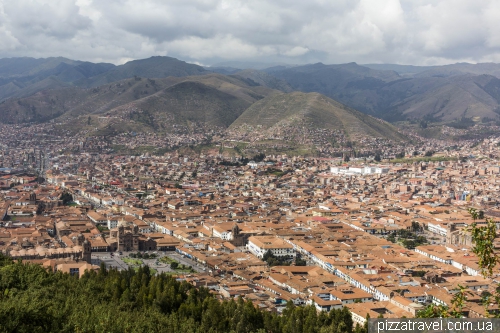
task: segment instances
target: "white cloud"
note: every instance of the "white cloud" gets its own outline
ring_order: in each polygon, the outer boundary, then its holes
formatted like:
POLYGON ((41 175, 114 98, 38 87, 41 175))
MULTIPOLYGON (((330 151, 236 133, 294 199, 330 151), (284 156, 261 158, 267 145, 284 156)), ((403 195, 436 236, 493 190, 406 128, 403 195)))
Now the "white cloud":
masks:
POLYGON ((128 59, 144 58, 154 55, 167 55, 205 63, 226 59, 262 60, 267 59, 295 62, 312 61, 335 63, 355 61, 361 63, 374 62, 423 64, 450 63, 460 61, 500 61, 500 31, 497 27, 497 19, 500 13, 500 4, 494 0, 343 0, 300 1, 296 0, 171 0, 167 1, 159 0, 0 0, 0 57, 15 56, 28 56, 43 57, 60 55, 75 59, 120 63, 128 59))
POLYGON ((309 49, 304 47, 296 46, 282 53, 283 55, 292 57, 301 56, 305 54, 309 51, 309 49))

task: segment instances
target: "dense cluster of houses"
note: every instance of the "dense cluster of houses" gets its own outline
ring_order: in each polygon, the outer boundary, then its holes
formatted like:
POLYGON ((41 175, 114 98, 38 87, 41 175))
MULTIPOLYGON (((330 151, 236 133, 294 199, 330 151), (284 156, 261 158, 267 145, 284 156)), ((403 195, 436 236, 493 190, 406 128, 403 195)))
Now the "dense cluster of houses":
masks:
POLYGON ((237 157, 230 160, 219 154, 184 155, 173 153, 160 156, 121 156, 83 152, 50 156, 50 167, 41 177, 20 168, 0 169, 0 251, 15 258, 40 262, 53 269, 81 275, 87 269, 98 269, 90 264, 91 254, 97 252, 132 251, 175 251, 205 267, 207 272, 182 277, 195 285, 207 287, 222 298, 241 296, 250 299, 261 308, 280 312, 288 300, 298 304, 313 304, 320 312, 348 306, 356 322, 363 323, 368 315, 373 318, 381 315, 388 318, 411 317, 430 303, 448 305, 460 286, 465 286, 471 293, 463 310, 465 317, 484 317, 499 310, 494 303, 487 309, 480 303, 482 292, 493 291, 499 271, 495 269, 492 281, 483 277, 469 237, 462 237, 461 231, 474 222, 467 209, 472 206, 496 221, 500 216, 498 205, 500 174, 498 140, 485 140, 465 151, 450 151, 446 160, 400 164, 381 164, 357 158, 346 164, 342 159, 291 157, 284 155, 268 155, 263 161, 243 163, 237 157), (279 263, 270 267, 270 256, 279 263))

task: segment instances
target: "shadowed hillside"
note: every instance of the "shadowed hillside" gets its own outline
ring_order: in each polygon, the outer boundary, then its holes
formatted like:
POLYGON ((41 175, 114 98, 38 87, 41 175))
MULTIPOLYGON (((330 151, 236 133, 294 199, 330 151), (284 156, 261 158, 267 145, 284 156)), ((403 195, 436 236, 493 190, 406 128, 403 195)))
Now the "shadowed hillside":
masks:
POLYGON ((350 106, 366 113, 375 115, 378 111, 378 105, 385 102, 377 95, 376 90, 385 86, 387 82, 399 80, 402 78, 395 72, 375 70, 352 63, 340 65, 325 65, 319 62, 318 64, 295 67, 272 71, 272 75, 284 80, 289 83, 291 87, 297 90, 305 92, 317 92, 342 102, 350 106))
POLYGON ((232 75, 233 76, 240 79, 245 81, 248 85, 252 86, 259 85, 274 89, 279 90, 283 92, 292 92, 293 90, 286 81, 277 78, 264 72, 256 70, 247 69, 247 70, 240 71, 232 75))
POLYGON ((390 121, 396 121, 408 119, 420 119, 424 117, 446 122, 450 122, 464 118, 472 119, 476 117, 490 119, 500 119, 497 111, 500 105, 495 93, 500 89, 499 79, 493 75, 500 75, 500 64, 457 64, 444 66, 428 67, 389 65, 372 65, 375 69, 352 64, 330 65, 319 64, 280 69, 269 69, 271 74, 288 82, 294 89, 306 92, 318 92, 363 112, 390 121), (401 71, 401 77, 396 71, 401 71))
MULTIPOLYGON (((73 87, 62 87, 58 89, 44 90, 28 97, 4 101, 0 103, 0 112, 3 116, 0 122, 8 123, 42 122, 61 117, 56 121, 65 121, 75 117, 91 114, 105 114, 112 110, 131 102, 140 100, 153 95, 169 87, 182 82, 198 82, 213 89, 205 92, 204 97, 213 94, 224 93, 228 101, 234 98, 243 101, 244 109, 256 101, 276 92, 271 89, 260 86, 251 87, 239 79, 218 74, 207 75, 181 78, 177 77, 172 77, 157 79, 146 79, 138 77, 108 84, 98 87, 85 89, 73 87)), ((211 109, 207 106, 200 105, 200 110, 211 109)), ((145 100, 142 105, 149 105, 151 101, 145 100)), ((195 95, 193 98, 200 101, 195 95)), ((240 105, 236 108, 240 110, 240 105)))
POLYGON ((101 74, 115 67, 113 64, 76 61, 60 57, 55 58, 38 59, 30 58, 10 58, 0 59, 0 101, 13 97, 25 97, 47 89, 53 89, 71 85, 75 81, 87 78, 101 74))

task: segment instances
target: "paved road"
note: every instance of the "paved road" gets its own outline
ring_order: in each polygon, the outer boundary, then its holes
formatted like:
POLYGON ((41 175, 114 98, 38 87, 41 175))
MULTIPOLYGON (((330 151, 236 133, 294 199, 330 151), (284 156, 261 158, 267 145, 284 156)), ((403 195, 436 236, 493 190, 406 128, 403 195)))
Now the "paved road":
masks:
POLYGON ((172 259, 173 259, 186 266, 192 266, 193 269, 199 272, 203 272, 203 266, 202 266, 195 261, 188 258, 178 253, 174 252, 170 252, 166 255, 172 259))
POLYGON ((96 254, 92 254, 92 263, 98 265, 102 262, 104 262, 106 266, 112 268, 116 268, 119 270, 127 269, 129 265, 125 264, 122 260, 116 258, 116 256, 112 257, 110 253, 102 252, 103 253, 96 254))

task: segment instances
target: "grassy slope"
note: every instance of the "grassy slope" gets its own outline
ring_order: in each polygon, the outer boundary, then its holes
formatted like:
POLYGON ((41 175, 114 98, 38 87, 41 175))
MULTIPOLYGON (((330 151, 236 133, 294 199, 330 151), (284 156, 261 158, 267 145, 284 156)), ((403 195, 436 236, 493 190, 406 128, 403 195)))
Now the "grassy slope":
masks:
POLYGON ((230 127, 234 129, 245 124, 255 127, 260 126, 264 129, 269 129, 275 126, 300 125, 310 126, 312 128, 325 128, 345 131, 353 140, 363 136, 371 136, 387 138, 398 140, 404 139, 393 126, 379 120, 347 107, 331 99, 317 93, 308 93, 294 92, 289 94, 282 94, 270 96, 254 104, 241 115, 230 127))
MULTIPOLYGON (((123 116, 128 114, 133 120, 136 114, 145 113, 150 115, 154 118, 154 122, 158 125, 162 123, 166 125, 179 124, 186 125, 191 122, 203 123, 216 126, 225 127, 229 126, 251 103, 211 87, 198 82, 186 82, 179 83, 146 98, 120 106, 110 111, 110 114, 123 116)), ((153 126, 153 121, 149 122, 145 119, 137 119, 153 126)))

